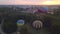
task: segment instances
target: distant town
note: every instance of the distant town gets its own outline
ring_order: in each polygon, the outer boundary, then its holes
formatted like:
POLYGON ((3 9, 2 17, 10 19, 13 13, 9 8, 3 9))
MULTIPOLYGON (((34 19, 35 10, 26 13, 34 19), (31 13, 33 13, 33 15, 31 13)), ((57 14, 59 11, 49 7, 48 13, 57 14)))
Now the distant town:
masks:
MULTIPOLYGON (((54 14, 58 13, 56 12, 60 13, 60 6, 45 6, 33 5, 0 5, 0 12, 19 12, 32 13, 37 12, 37 10, 36 9, 41 7, 46 8, 46 12, 44 13, 54 14), (2 11, 3 10, 5 11, 2 11)), ((44 10, 44 9, 43 8, 43 10, 44 10)))

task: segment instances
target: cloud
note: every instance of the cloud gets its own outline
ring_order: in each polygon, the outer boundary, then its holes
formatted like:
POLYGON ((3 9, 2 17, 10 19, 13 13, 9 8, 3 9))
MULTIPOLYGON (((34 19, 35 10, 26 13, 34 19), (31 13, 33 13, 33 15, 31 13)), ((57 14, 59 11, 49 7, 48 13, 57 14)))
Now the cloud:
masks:
POLYGON ((59 3, 60 0, 52 0, 54 2, 46 2, 51 0, 1 0, 0 0, 0 5, 46 5, 51 4, 49 5, 53 4, 52 5, 56 4, 60 4, 60 1, 59 3))
POLYGON ((0 4, 24 4, 28 3, 26 4, 31 3, 29 4, 33 3, 37 3, 41 1, 39 0, 0 0, 0 4))
POLYGON ((0 4, 14 4, 14 0, 0 0, 0 4))

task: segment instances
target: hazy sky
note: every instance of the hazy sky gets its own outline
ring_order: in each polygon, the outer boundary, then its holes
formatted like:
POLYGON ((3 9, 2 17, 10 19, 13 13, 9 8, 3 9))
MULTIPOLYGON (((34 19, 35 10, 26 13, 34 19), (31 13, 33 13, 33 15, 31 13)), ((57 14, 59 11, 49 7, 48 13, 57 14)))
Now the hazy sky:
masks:
POLYGON ((55 5, 56 4, 60 5, 60 0, 0 0, 0 5, 55 5))

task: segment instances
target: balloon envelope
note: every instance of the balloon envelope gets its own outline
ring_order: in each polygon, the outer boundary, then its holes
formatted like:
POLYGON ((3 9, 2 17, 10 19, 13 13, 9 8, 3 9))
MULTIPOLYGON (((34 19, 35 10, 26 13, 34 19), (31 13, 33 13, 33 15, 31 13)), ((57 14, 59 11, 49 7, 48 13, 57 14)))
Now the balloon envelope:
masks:
POLYGON ((18 26, 24 25, 24 20, 18 20, 17 23, 18 26))
POLYGON ((39 7, 38 10, 39 12, 44 13, 48 11, 48 7, 39 7))

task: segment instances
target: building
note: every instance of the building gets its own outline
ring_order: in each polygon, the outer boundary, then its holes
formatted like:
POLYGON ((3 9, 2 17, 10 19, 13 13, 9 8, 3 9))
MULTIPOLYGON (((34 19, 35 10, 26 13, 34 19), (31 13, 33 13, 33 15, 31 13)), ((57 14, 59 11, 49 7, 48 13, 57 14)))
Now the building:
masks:
POLYGON ((48 13, 49 14, 55 14, 56 10, 57 12, 58 7, 56 6, 53 7, 54 6, 49 7, 47 14, 48 13))

